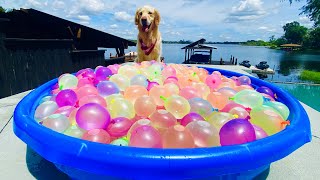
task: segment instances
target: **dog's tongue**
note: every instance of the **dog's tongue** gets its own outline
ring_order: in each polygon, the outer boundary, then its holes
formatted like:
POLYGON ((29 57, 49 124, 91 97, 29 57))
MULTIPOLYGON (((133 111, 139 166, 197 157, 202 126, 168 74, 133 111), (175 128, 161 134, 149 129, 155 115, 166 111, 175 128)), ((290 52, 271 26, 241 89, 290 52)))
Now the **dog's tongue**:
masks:
POLYGON ((147 32, 148 30, 148 26, 143 26, 142 28, 144 32, 147 32))

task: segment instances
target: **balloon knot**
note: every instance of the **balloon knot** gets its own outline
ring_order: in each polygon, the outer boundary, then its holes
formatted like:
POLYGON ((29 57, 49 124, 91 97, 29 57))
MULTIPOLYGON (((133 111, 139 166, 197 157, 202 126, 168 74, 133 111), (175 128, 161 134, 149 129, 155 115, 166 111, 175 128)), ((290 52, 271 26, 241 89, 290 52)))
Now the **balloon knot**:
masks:
POLYGON ((250 112, 252 109, 248 107, 244 109, 247 111, 250 112))
POLYGON ((60 87, 59 85, 59 90, 62 90, 63 89, 63 85, 61 85, 60 87))
POLYGON ((278 99, 278 97, 276 93, 274 95, 275 99, 278 99))
POLYGON ((233 97, 229 97, 229 100, 234 100, 236 98, 233 97))
POLYGON ((290 120, 285 121, 281 122, 282 125, 290 125, 290 120))
POLYGON ((164 102, 165 101, 168 99, 163 96, 160 96, 160 100, 161 98, 164 102))

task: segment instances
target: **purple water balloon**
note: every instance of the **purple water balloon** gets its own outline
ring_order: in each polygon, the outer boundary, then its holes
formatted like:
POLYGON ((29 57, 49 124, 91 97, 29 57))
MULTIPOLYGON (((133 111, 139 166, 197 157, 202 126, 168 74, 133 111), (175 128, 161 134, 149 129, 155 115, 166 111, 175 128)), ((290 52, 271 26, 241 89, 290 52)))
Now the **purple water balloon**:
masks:
POLYGON ((190 113, 189 113, 182 118, 180 122, 181 125, 185 126, 191 122, 196 121, 203 121, 205 120, 202 116, 197 113, 193 112, 192 112, 190 113))
POLYGON ((55 99, 57 104, 59 107, 66 106, 75 106, 76 103, 78 99, 76 94, 73 90, 69 89, 64 89, 66 90, 61 90, 57 95, 55 99))
POLYGON ((256 125, 252 124, 255 131, 257 141, 259 139, 261 139, 267 137, 268 135, 263 129, 256 125))
POLYGON ((76 75, 77 76, 83 74, 85 72, 94 72, 94 70, 90 68, 85 68, 87 69, 82 69, 77 72, 76 75))
POLYGON ((254 128, 250 122, 248 120, 244 119, 235 119, 230 121, 223 125, 219 132, 220 138, 220 142, 222 146, 228 145, 232 145, 241 144, 249 142, 256 140, 256 137, 254 128))
POLYGON ((97 86, 98 91, 99 95, 104 96, 108 96, 112 94, 116 94, 120 92, 120 90, 118 86, 114 82, 108 81, 101 81, 97 86))
POLYGON ((97 69, 95 73, 96 73, 96 77, 100 77, 105 79, 106 78, 112 75, 112 72, 109 68, 105 67, 101 67, 97 69))
POLYGON ((251 79, 247 76, 240 76, 238 79, 239 86, 240 85, 251 85, 251 79))
POLYGON ((274 94, 272 90, 270 88, 263 86, 262 86, 258 88, 257 87, 256 91, 262 93, 270 95, 273 99, 274 98, 274 94))

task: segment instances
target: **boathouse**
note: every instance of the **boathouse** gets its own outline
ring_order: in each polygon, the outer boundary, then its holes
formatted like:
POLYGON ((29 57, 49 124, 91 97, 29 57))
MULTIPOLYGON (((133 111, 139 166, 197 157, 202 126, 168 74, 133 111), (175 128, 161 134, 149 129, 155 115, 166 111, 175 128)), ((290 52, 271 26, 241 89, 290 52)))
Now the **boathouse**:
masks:
POLYGON ((124 62, 124 51, 129 46, 135 46, 136 43, 89 27, 66 20, 34 9, 21 9, 5 13, 0 13, 0 81, 1 85, 0 92, 0 98, 35 88, 47 81, 67 72, 71 73, 83 68, 89 67, 93 68, 99 65, 106 65, 124 62), (97 48, 115 48, 118 57, 123 57, 110 60, 105 59, 105 50, 100 50, 97 48))

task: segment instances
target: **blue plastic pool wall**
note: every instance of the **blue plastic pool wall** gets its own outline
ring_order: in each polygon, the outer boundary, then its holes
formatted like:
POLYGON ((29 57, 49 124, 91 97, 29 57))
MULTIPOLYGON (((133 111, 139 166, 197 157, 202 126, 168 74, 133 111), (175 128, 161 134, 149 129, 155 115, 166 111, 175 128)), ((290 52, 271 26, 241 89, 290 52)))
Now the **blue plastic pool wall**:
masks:
MULTIPOLYGON (((242 145, 206 148, 184 149, 160 149, 125 147, 101 144, 82 140, 71 137, 55 132, 40 125, 33 118, 35 109, 38 105, 41 98, 49 94, 53 85, 57 83, 57 79, 48 82, 33 91, 22 100, 18 105, 14 114, 14 130, 15 134, 33 149, 46 159, 56 164, 59 168, 73 177, 80 177, 89 174, 103 175, 113 177, 143 179, 147 177, 152 177, 158 179, 204 178, 224 176, 225 177, 243 177, 244 179, 253 177, 268 168, 271 163, 285 157, 298 148, 311 140, 310 125, 308 117, 306 113, 298 101, 289 94, 285 92, 281 89, 271 84, 252 77, 250 77, 254 87, 262 86, 266 86, 272 89, 277 95, 279 101, 285 103, 289 108, 291 112, 289 118, 292 124, 284 130, 272 136, 256 141, 242 145)), ((241 76, 242 74, 232 72, 219 69, 222 74, 228 76, 241 76)), ((218 69, 208 68, 204 68, 211 72, 218 69)))

